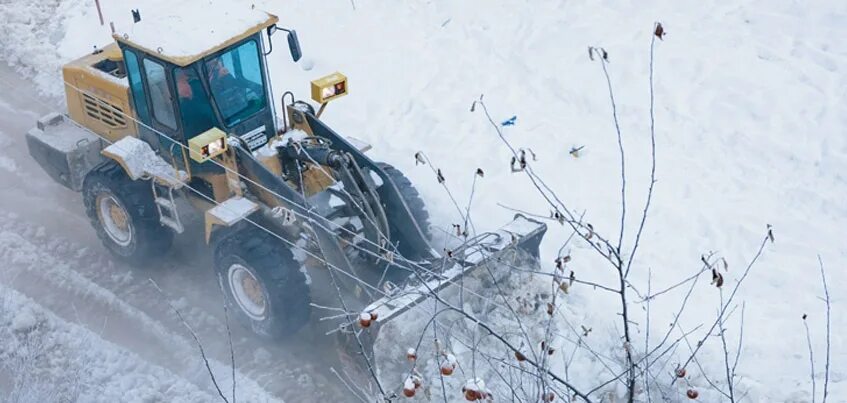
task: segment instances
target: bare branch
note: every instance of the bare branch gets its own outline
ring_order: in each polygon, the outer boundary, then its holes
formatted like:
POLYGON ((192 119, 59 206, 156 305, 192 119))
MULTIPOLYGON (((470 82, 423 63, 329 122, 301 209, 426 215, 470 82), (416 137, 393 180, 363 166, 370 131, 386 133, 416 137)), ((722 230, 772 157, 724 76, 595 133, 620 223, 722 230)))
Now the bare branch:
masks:
POLYGON ((369 403, 368 400, 361 396, 359 391, 353 389, 350 385, 335 369, 331 367, 330 370, 342 383, 351 393, 354 396, 360 401, 364 403, 369 403))
MULTIPOLYGON (((717 319, 712 325, 705 335, 697 344, 697 346, 690 356, 682 366, 685 367, 691 362, 698 351, 702 347, 718 325, 719 321, 723 318, 727 308, 731 303, 740 287, 761 255, 767 242, 772 239, 772 234, 770 226, 769 226, 767 234, 762 241, 755 255, 746 268, 743 274, 734 287, 728 299, 726 304, 722 307, 717 319)), ((675 376, 670 384, 672 385, 678 380, 675 376)))
POLYGON ((814 363, 814 356, 809 327, 807 321, 806 322, 807 315, 803 314, 803 324, 805 328, 807 344, 809 353, 810 370, 810 374, 812 389, 812 402, 816 402, 816 381, 814 363))
POLYGON ((626 183, 625 154, 622 140, 622 136, 617 111, 617 107, 614 95, 612 83, 606 66, 608 62, 607 54, 604 48, 594 48, 602 51, 603 57, 598 59, 602 68, 603 73, 607 84, 610 102, 612 109, 612 115, 616 132, 619 149, 620 161, 621 183, 621 213, 619 233, 619 237, 616 250, 620 253, 624 235, 625 228, 626 208, 626 183))
POLYGON ((226 301, 223 286, 223 281, 222 276, 218 273, 218 283, 222 298, 225 321, 225 325, 227 333, 227 338, 230 352, 232 385, 232 403, 236 403, 236 369, 234 348, 233 347, 231 330, 229 322, 229 312, 228 304, 226 301))
POLYGON ((823 393, 823 403, 826 403, 828 395, 828 390, 830 371, 831 335, 831 308, 830 297, 823 263, 819 254, 818 259, 820 268, 822 281, 825 294, 826 310, 826 351, 825 374, 823 393))
POLYGON ((152 278, 148 278, 149 281, 172 310, 174 311, 181 322, 187 329, 193 338, 199 349, 203 361, 213 384, 220 397, 226 403, 230 403, 224 395, 217 382, 208 360, 203 346, 197 334, 184 318, 179 310, 172 304, 167 296, 152 278))
MULTIPOLYGON (((655 40, 658 35, 653 35, 651 39, 649 65, 649 69, 650 117, 651 157, 651 167, 650 184, 648 188, 648 192, 640 223, 636 235, 635 240, 626 265, 625 276, 629 274, 633 260, 639 247, 641 237, 646 221, 652 198, 654 186, 656 182, 656 153, 654 99, 654 84, 653 80, 654 74, 654 58, 655 40)), ((656 33, 661 28, 661 24, 657 22, 655 25, 656 33)))
MULTIPOLYGON (((734 383, 735 375, 732 369, 730 368, 729 353, 726 337, 725 319, 719 319, 719 334, 723 351, 725 371, 728 392, 726 397, 728 398, 730 402, 735 403, 736 401, 734 391, 734 383)), ((723 306, 723 291, 721 288, 721 303, 723 306)))

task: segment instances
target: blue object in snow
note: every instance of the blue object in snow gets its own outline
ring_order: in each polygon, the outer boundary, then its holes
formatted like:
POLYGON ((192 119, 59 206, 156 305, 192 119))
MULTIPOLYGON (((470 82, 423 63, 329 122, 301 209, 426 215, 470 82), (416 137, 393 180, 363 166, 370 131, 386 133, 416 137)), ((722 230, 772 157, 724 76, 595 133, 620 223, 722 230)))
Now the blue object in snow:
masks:
POLYGON ((512 116, 512 117, 506 120, 501 123, 501 126, 514 126, 516 122, 517 116, 512 116))

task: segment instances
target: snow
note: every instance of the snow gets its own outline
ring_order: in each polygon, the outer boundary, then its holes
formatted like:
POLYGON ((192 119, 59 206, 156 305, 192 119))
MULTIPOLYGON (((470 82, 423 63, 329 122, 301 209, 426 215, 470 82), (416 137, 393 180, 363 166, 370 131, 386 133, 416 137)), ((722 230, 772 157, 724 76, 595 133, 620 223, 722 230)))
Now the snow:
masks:
MULTIPOLYGON (((255 3, 284 17, 281 25, 297 28, 305 56, 299 65, 292 64, 279 36, 269 65, 277 93, 287 88, 306 99, 310 80, 335 71, 345 72, 355 89, 328 109, 322 118, 343 135, 353 135, 375 146, 370 156, 399 167, 421 191, 438 228, 463 221, 428 167, 415 166, 413 154, 422 149, 442 171, 460 204, 466 204, 477 167, 487 174, 476 182, 471 214, 477 231, 496 229, 515 214, 497 203, 545 215, 550 211, 523 174, 510 173, 508 152, 481 113, 468 110, 481 93, 496 122, 520 116, 504 135, 518 147, 530 147, 539 157, 529 163, 566 203, 606 236, 616 237, 620 215, 619 158, 606 85, 598 63, 588 60, 587 46, 603 46, 610 54, 610 68, 627 156, 628 213, 624 252, 629 254, 649 181, 649 45, 653 22, 661 20, 669 34, 656 45, 655 59, 657 180, 652 207, 630 280, 639 291, 664 289, 697 271, 701 255, 715 250, 729 262, 725 288, 734 286, 770 223, 776 235, 739 291, 736 302, 745 302, 744 347, 739 368, 747 401, 811 401, 803 315, 808 313, 816 358, 822 358, 824 319, 817 256, 822 256, 833 291, 846 284, 847 181, 847 105, 844 101, 847 84, 847 2, 817 0, 670 1, 623 2, 491 0, 382 2, 357 0, 355 11, 349 2, 264 2, 255 3), (569 150, 584 147, 576 159, 569 150)), ((0 4, 0 55, 33 80, 46 95, 60 96, 63 88, 57 71, 61 63, 110 41, 108 28, 98 26, 91 2, 67 0, 58 4, 0 4)), ((594 330, 584 339, 597 351, 620 358, 618 300, 599 291, 574 283, 569 292, 565 323, 557 323, 562 332, 583 326, 594 330)), ((569 266, 583 280, 614 286, 614 276, 584 242, 574 241, 562 251, 573 256, 569 266)), ((721 293, 703 283, 696 290, 680 323, 686 331, 714 319, 721 293)), ((841 402, 847 394, 847 349, 843 334, 833 332, 830 397, 841 402)), ((656 345, 685 291, 678 288, 651 303, 651 345, 656 345)), ((610 374, 598 361, 580 354, 570 369, 571 381, 588 388, 610 374)), ((541 249, 543 268, 550 271, 569 230, 551 223, 541 249)), ((707 374, 720 379, 722 354, 719 343, 709 339, 698 356, 707 374)), ((103 3, 107 20, 124 21, 135 2, 117 0, 103 3)), ((689 367, 692 383, 700 389, 700 401, 719 401, 723 398, 709 390, 698 368, 689 367)), ((640 350, 646 331, 645 304, 631 304, 632 309, 640 350)), ((401 345, 393 359, 398 360, 418 336, 411 327, 392 334, 401 345)), ((847 327, 844 299, 833 299, 833 330, 847 327)), ((737 341, 740 323, 734 313, 727 336, 737 341)), ((208 13, 195 14, 210 17, 230 3, 216 0, 208 13)), ((684 345, 671 358, 671 364, 685 359, 688 350, 684 345)), ((483 377, 489 389, 498 389, 496 378, 483 377)), ((146 9, 172 2, 149 0, 146 9)), ((564 371, 558 358, 554 370, 564 371)), ((469 356, 454 352, 461 362, 469 356)), ((818 388, 823 375, 818 364, 818 388)))
POLYGON ((98 69, 92 69, 88 71, 90 71, 97 75, 101 78, 112 82, 120 86, 128 89, 129 85, 129 82, 126 76, 122 77, 118 77, 98 69))
POLYGON ((134 180, 150 178, 155 178, 177 189, 181 187, 188 176, 184 171, 178 170, 173 166, 165 161, 153 151, 149 144, 135 137, 127 136, 107 146, 103 151, 104 155, 112 156, 122 162, 122 166, 127 170, 127 174, 134 180))
POLYGON ((15 384, 10 392, 13 402, 17 396, 24 401, 67 401, 105 402, 123 401, 128 402, 161 401, 207 402, 214 400, 215 396, 201 390, 192 384, 162 368, 148 364, 133 353, 100 339, 98 335, 78 325, 64 321, 32 300, 4 286, 0 286, 0 358, 13 373, 15 384), (46 395, 53 399, 40 400, 46 395))
POLYGON ((65 115, 55 113, 51 113, 38 119, 37 130, 33 130, 30 134, 40 141, 48 145, 52 148, 56 149, 65 153, 79 153, 86 148, 85 146, 98 142, 99 138, 96 134, 74 122, 65 115))
POLYGON ((230 226, 259 209, 259 205, 249 199, 238 196, 226 200, 208 211, 207 213, 213 216, 229 227, 230 226))
MULTIPOLYGON (((127 302, 126 293, 139 294, 140 290, 127 280, 133 273, 114 267, 101 267, 118 279, 111 291, 81 274, 104 263, 92 251, 66 239, 59 238, 41 227, 35 227, 13 214, 0 212, 0 314, 0 396, 6 401, 15 391, 2 388, 11 381, 25 381, 21 387, 59 393, 62 397, 9 399, 22 402, 61 401, 107 402, 122 401, 171 401, 206 402, 214 400, 215 396, 196 346, 144 312, 144 308, 127 302), (60 400, 67 393, 66 388, 81 386, 82 396, 78 399, 60 400), (94 322, 86 324, 84 318, 90 314, 94 322)), ((236 374, 239 402, 278 402, 243 373, 243 366, 236 374)), ((230 366, 212 359, 209 363, 225 389, 230 384, 229 380, 230 366)), ((203 339, 209 355, 211 341, 208 335, 203 339)), ((194 313, 189 320, 198 322, 201 317, 194 313)))
POLYGON ((18 311, 13 317, 11 323, 11 330, 15 332, 23 332, 34 328, 38 323, 34 313, 31 307, 26 307, 18 311))
POLYGON ((194 59, 202 55, 209 50, 219 47, 231 39, 270 21, 274 17, 243 2, 214 2, 212 12, 202 12, 209 7, 209 2, 200 0, 185 0, 178 2, 170 2, 166 8, 154 3, 138 6, 141 16, 141 22, 132 23, 131 13, 125 13, 130 19, 116 21, 117 36, 148 50, 157 52, 164 57, 194 59))
POLYGON ((2 169, 7 172, 12 173, 16 172, 17 170, 17 166, 15 162, 11 159, 7 157, 1 156, 0 157, 0 169, 2 169))

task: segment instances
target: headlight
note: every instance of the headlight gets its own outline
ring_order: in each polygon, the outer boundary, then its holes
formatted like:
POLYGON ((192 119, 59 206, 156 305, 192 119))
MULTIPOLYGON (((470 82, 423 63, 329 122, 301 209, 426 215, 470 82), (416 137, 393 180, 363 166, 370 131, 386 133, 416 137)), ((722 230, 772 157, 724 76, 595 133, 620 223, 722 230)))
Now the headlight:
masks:
POLYGON ((213 155, 217 155, 225 151, 225 138, 221 138, 213 142, 208 145, 208 151, 207 156, 213 155))
POLYGON ((227 148, 226 137, 226 133, 217 128, 213 128, 189 140, 189 149, 192 160, 199 162, 204 162, 226 152, 227 148))
POLYGON ((337 72, 318 79, 311 82, 312 95, 312 99, 321 104, 323 104, 333 99, 343 96, 347 94, 347 77, 340 73, 337 72))

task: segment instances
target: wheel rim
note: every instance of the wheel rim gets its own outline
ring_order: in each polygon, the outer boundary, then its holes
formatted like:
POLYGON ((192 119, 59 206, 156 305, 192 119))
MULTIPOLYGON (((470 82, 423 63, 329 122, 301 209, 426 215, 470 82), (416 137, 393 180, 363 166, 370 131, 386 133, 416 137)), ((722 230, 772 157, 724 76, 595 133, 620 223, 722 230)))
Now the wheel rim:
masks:
POLYGON ((230 266, 228 273, 228 281, 234 300, 242 311, 249 317, 255 320, 264 320, 266 317, 267 307, 264 289, 261 284, 251 271, 244 266, 236 263, 230 266))
POLYGON ((132 241, 132 225, 127 211, 113 195, 105 193, 97 196, 97 210, 99 219, 102 226, 106 233, 113 242, 121 246, 128 246, 132 241))

